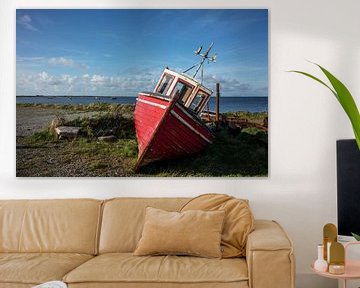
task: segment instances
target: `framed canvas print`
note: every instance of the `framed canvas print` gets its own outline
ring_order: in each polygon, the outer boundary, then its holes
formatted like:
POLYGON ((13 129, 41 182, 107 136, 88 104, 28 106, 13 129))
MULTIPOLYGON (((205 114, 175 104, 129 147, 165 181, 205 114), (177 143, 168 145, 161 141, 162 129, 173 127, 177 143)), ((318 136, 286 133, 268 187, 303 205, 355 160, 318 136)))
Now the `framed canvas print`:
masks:
POLYGON ((268 175, 268 11, 264 9, 39 9, 17 9, 16 14, 16 176, 21 177, 134 177, 142 176, 181 177, 193 176, 198 177, 263 177, 268 175))

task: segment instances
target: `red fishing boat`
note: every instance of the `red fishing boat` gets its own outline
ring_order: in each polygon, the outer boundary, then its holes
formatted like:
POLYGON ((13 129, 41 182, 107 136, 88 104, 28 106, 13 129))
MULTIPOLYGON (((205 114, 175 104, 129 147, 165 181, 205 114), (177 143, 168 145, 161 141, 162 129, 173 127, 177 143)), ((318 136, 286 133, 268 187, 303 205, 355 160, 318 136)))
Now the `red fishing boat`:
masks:
POLYGON ((153 92, 142 92, 138 94, 134 115, 135 126, 139 152, 138 160, 135 169, 136 171, 142 166, 154 161, 180 158, 200 152, 212 143, 213 135, 209 128, 202 121, 200 115, 206 106, 212 93, 213 92, 194 78, 201 68, 201 75, 203 75, 203 65, 205 60, 215 62, 215 56, 209 57, 208 55, 213 43, 209 48, 206 53, 201 54, 201 47, 194 53, 203 57, 199 63, 191 67, 182 73, 179 73, 166 68, 163 72, 153 92), (184 74, 197 66, 197 69, 193 77, 184 74))

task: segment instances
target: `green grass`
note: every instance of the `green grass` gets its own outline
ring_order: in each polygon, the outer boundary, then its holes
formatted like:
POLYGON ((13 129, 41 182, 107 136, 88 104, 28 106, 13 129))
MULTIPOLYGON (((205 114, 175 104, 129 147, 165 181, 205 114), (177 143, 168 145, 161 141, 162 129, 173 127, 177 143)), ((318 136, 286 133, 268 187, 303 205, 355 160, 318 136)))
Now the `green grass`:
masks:
POLYGON ((126 138, 135 139, 135 131, 134 124, 132 119, 126 118, 120 114, 105 112, 93 117, 79 117, 74 120, 65 122, 65 126, 73 126, 80 127, 80 130, 83 136, 90 138, 94 138, 106 135, 113 135, 120 139, 126 138))
POLYGON ((247 112, 240 111, 236 112, 230 112, 224 113, 225 116, 230 117, 234 117, 243 119, 247 119, 250 121, 258 120, 263 121, 265 117, 268 117, 268 113, 266 112, 247 112))
POLYGON ((44 142, 48 141, 52 141, 54 140, 54 136, 47 130, 45 130, 43 131, 34 133, 31 137, 31 140, 33 140, 33 142, 37 142, 41 141, 44 142))
POLYGON ((104 154, 111 155, 115 157, 127 157, 135 159, 137 158, 137 144, 136 140, 132 139, 120 139, 113 143, 109 143, 101 141, 90 141, 86 139, 82 138, 78 138, 77 140, 73 142, 73 151, 80 154, 85 155, 91 156, 104 154))

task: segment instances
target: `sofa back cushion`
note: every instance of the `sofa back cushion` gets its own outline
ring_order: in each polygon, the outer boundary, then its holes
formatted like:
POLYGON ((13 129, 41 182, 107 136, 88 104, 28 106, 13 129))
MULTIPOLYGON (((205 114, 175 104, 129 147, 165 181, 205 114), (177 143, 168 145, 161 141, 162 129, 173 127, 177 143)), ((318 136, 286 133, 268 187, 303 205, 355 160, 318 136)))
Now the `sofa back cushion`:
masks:
POLYGON ((222 253, 220 245, 221 241, 221 236, 225 215, 225 211, 211 211, 191 210, 183 212, 170 212, 150 207, 147 207, 142 235, 133 254, 137 256, 158 255, 186 255, 210 258, 221 258, 222 253))
POLYGON ((222 258, 242 257, 246 257, 246 244, 248 235, 254 230, 254 218, 249 205, 249 201, 244 199, 245 200, 237 199, 232 196, 224 194, 203 194, 189 201, 181 210, 182 211, 194 210, 217 211, 222 210, 226 212, 223 231, 222 230, 221 244, 223 253, 222 254, 222 258))
POLYGON ((102 201, 87 199, 68 199, 64 200, 0 200, 0 252, 25 252, 29 253, 46 252, 77 253, 92 254, 96 254, 97 250, 97 241, 101 212, 102 201))
POLYGON ((148 206, 169 211, 179 211, 183 205, 189 201, 189 198, 118 198, 108 200, 104 202, 99 248, 99 253, 133 252, 141 236, 144 222, 145 210, 148 206))

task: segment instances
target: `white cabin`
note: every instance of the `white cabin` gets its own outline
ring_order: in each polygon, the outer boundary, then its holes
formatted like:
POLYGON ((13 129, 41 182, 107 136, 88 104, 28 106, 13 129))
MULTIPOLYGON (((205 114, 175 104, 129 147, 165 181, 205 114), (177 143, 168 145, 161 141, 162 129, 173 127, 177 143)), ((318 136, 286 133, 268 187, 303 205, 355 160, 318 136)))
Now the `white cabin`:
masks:
POLYGON ((153 92, 158 95, 160 94, 171 100, 175 97, 179 99, 183 104, 186 107, 190 109, 195 113, 199 115, 203 111, 207 104, 213 91, 207 88, 194 79, 187 75, 180 73, 175 72, 166 68, 163 72, 153 92))

